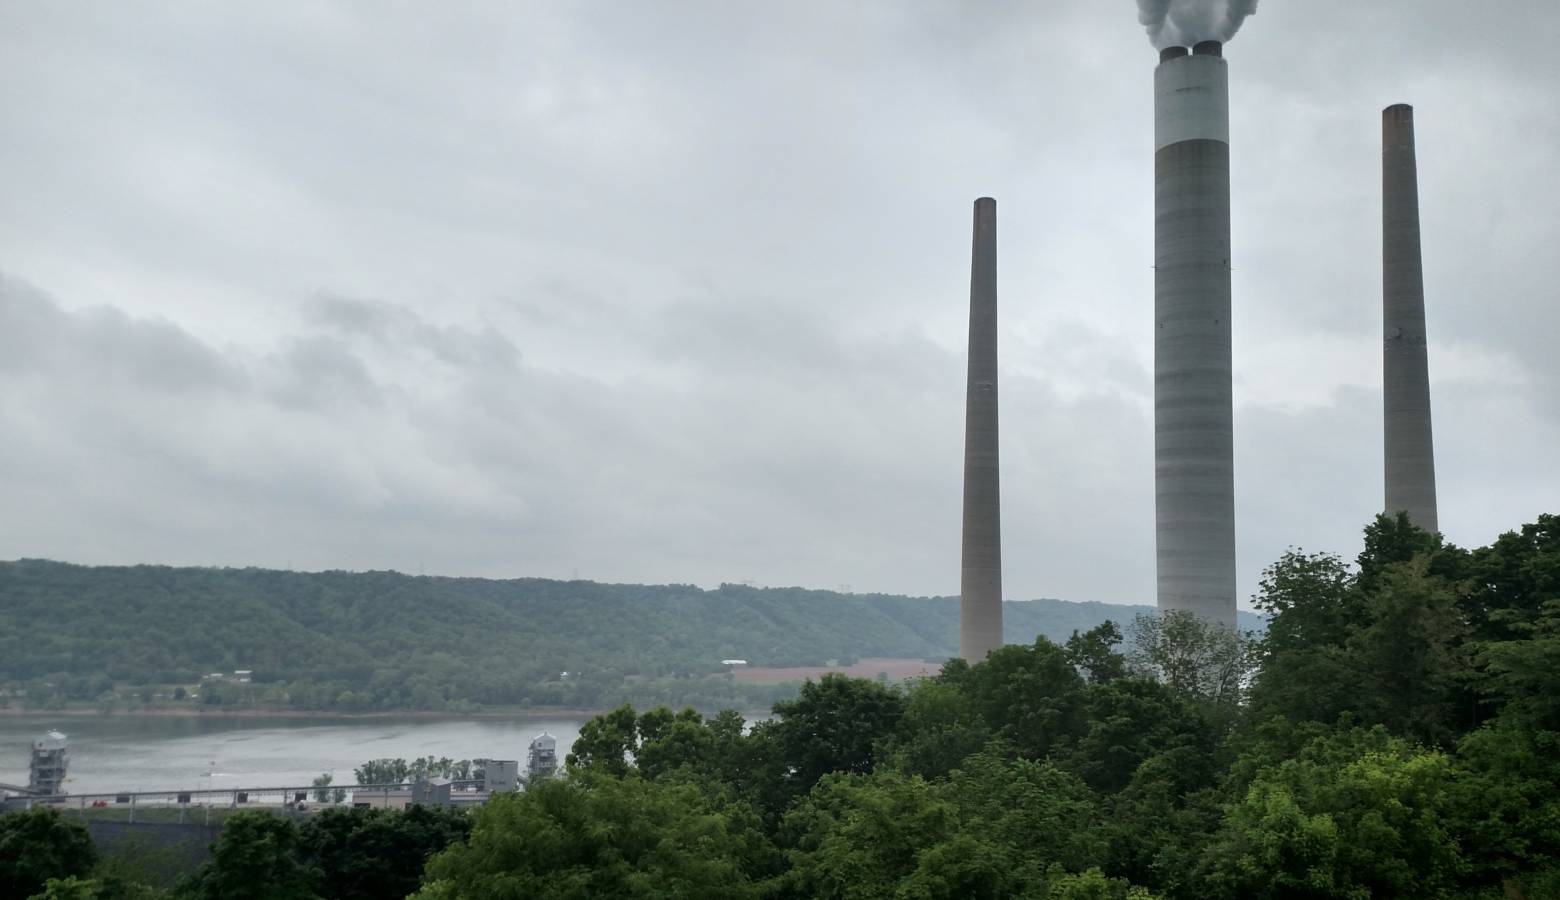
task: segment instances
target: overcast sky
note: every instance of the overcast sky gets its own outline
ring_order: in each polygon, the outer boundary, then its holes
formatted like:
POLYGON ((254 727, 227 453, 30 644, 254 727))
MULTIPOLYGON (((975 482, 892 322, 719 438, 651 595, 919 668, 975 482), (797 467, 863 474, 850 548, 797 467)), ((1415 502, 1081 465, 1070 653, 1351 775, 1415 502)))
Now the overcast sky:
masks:
MULTIPOLYGON (((127 3, 10 1, 0 13, 0 558, 345 569, 713 584, 730 581, 926 594, 957 592, 971 201, 998 198, 1005 595, 1152 603, 1152 52, 1130 0, 795 2, 127 3)), ((1400 100, 1417 106, 1440 517, 1449 540, 1473 546, 1560 507, 1560 297, 1560 5, 1544 1, 1411 0, 1267 0, 1231 46, 1238 543, 1243 606, 1262 568, 1291 545, 1353 554, 1380 501, 1380 109, 1400 100)))

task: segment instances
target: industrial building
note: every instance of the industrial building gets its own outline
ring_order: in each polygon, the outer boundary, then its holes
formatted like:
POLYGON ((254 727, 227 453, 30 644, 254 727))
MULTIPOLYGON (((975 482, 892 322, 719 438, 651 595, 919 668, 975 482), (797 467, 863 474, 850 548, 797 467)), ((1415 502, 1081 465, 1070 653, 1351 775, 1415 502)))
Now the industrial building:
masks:
POLYGON ((482 784, 481 789, 491 794, 517 791, 520 787, 519 760, 477 759, 472 762, 482 768, 482 784))
POLYGON ((50 731, 32 743, 29 765, 29 792, 40 795, 62 795, 66 793, 65 784, 67 777, 69 757, 67 737, 58 731, 50 731))
POLYGON ((533 785, 555 776, 557 769, 556 738, 549 733, 544 731, 530 742, 528 749, 527 766, 527 785, 533 785))

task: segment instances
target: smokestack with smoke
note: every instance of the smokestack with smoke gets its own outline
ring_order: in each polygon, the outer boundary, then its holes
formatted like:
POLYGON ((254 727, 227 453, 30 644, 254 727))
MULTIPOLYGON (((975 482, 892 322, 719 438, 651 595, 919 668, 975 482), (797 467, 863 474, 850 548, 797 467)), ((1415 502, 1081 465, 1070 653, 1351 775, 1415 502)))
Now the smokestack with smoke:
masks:
POLYGON ((1236 619, 1231 312, 1230 160, 1227 67, 1219 41, 1205 38, 1189 50, 1180 44, 1162 50, 1155 77, 1155 422, 1156 547, 1159 609, 1190 611, 1206 621, 1234 628, 1236 619))
POLYGON ((1145 28, 1153 45, 1158 49, 1174 46, 1191 46, 1207 40, 1226 42, 1233 38, 1247 17, 1256 12, 1258 0, 1138 0, 1140 22, 1145 28))

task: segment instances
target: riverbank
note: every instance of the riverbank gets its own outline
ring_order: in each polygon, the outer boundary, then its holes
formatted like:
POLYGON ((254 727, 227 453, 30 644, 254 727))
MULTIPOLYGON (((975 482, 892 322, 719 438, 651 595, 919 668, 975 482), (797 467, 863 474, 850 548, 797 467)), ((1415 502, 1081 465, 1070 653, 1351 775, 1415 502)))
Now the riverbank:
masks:
MULTIPOLYGON (((559 718, 587 720, 611 711, 603 708, 521 707, 487 708, 474 711, 459 711, 406 709, 351 712, 286 708, 238 708, 194 706, 147 706, 103 710, 90 705, 73 705, 60 709, 32 709, 16 706, 0 707, 0 717, 65 718, 169 718, 312 719, 378 721, 410 721, 469 720, 501 721, 522 718, 559 718)), ((748 720, 770 717, 771 712, 766 709, 739 711, 748 720)))
POLYGON ((285 708, 253 708, 150 706, 104 710, 88 705, 51 709, 32 709, 14 706, 0 708, 0 717, 64 718, 248 718, 261 719, 284 718, 344 720, 503 720, 517 718, 543 718, 550 717, 589 719, 609 711, 604 709, 580 709, 556 707, 530 707, 496 708, 473 711, 421 710, 411 709, 350 712, 285 708))
POLYGON ((67 790, 75 795, 148 791, 199 790, 307 784, 328 773, 336 784, 353 783, 356 768, 371 760, 433 758, 525 760, 529 742, 544 731, 554 736, 561 760, 589 718, 548 713, 482 718, 433 714, 353 716, 301 715, 252 710, 246 715, 205 714, 159 715, 135 714, 62 716, 58 710, 0 716, 0 783, 27 784, 30 743, 52 728, 67 735, 70 758, 67 790))

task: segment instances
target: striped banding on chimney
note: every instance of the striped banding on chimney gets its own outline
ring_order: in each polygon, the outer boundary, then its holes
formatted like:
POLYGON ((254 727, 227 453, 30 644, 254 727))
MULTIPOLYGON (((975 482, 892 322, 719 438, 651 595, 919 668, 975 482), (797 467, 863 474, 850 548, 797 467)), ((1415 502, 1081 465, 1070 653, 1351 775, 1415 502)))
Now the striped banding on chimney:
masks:
POLYGON ((1190 53, 1165 52, 1155 74, 1155 470, 1157 591, 1160 610, 1190 610, 1205 620, 1234 628, 1236 608, 1231 317, 1230 187, 1227 65, 1218 42, 1203 42, 1190 53))

